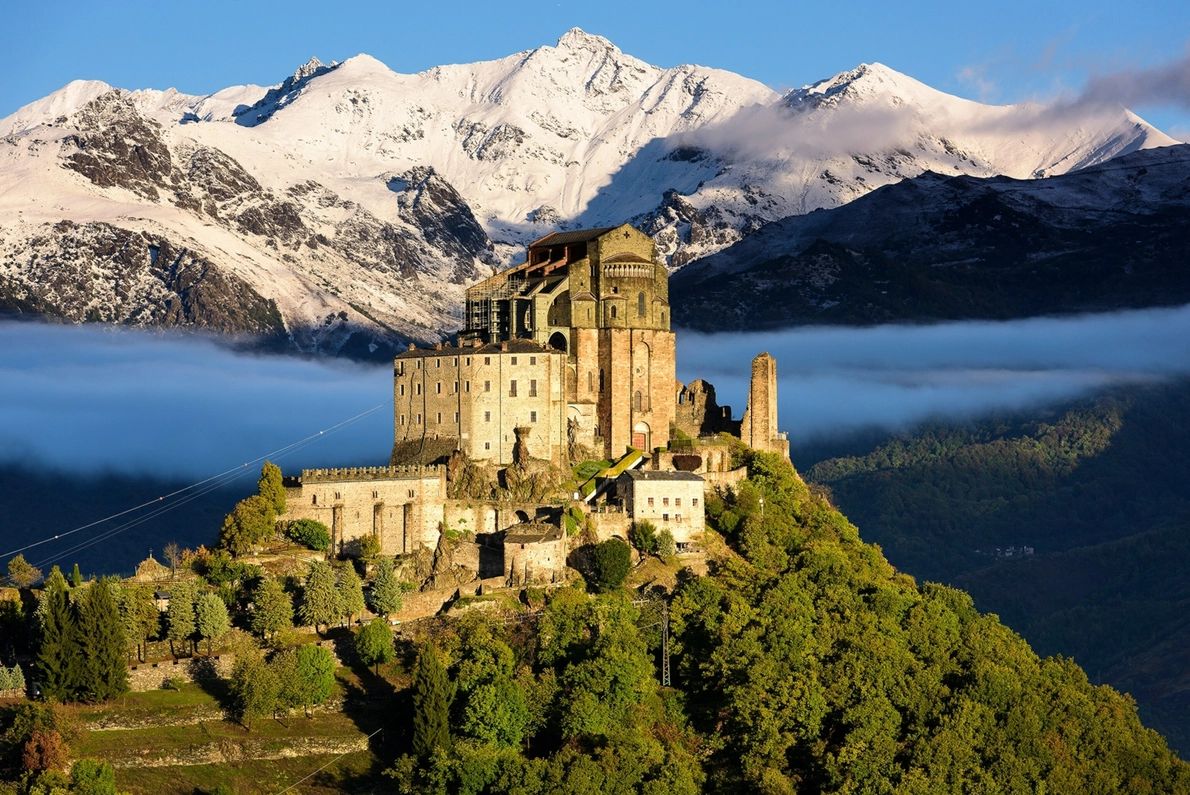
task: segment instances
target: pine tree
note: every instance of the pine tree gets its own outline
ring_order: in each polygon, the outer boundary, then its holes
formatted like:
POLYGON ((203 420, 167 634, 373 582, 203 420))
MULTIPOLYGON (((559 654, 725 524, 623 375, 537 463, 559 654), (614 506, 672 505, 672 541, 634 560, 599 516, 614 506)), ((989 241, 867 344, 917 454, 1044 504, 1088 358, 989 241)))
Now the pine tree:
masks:
POLYGON ((187 582, 175 583, 172 589, 170 601, 167 613, 167 637, 170 641, 171 651, 176 657, 178 652, 175 644, 185 643, 184 648, 189 649, 189 643, 196 630, 194 604, 196 594, 192 584, 187 582))
POLYGON ((402 596, 405 589, 396 576, 393 558, 382 558, 377 561, 374 579, 368 594, 369 600, 368 605, 373 612, 386 618, 393 613, 398 612, 402 605, 402 596))
POLYGON ((449 750, 451 743, 449 723, 449 712, 454 689, 438 651, 427 643, 419 651, 413 684, 413 754, 420 759, 427 759, 436 749, 449 750))
POLYGON ((305 582, 299 616, 304 624, 313 626, 317 632, 321 625, 329 625, 343 615, 335 574, 330 565, 321 561, 311 562, 305 582))
POLYGON ((128 691, 127 668, 125 662, 127 644, 117 599, 118 581, 114 578, 103 578, 92 583, 79 601, 78 622, 78 634, 83 676, 76 695, 86 701, 104 701, 128 691))
POLYGON ((275 636, 277 632, 293 627, 294 610, 292 598, 286 593, 278 579, 265 575, 261 579, 253 594, 254 609, 250 621, 251 629, 267 640, 275 636))
POLYGON ((195 607, 196 624, 198 635, 207 640, 207 654, 210 655, 212 640, 222 636, 230 630, 230 621, 226 605, 216 594, 208 592, 203 594, 197 599, 195 607))
POLYGON ((365 601, 361 581, 353 566, 349 563, 340 572, 338 587, 341 615, 345 617, 350 625, 354 616, 361 613, 365 608, 365 601))
POLYGON ((83 583, 83 579, 79 565, 78 566, 77 562, 73 564, 70 580, 71 584, 74 588, 80 587, 83 583))
POLYGON ((273 505, 275 513, 282 514, 286 511, 286 495, 283 483, 281 470, 278 466, 266 460, 263 465, 258 483, 258 494, 273 505))
POLYGON ((54 566, 46 580, 38 608, 40 628, 40 640, 36 664, 44 695, 48 698, 59 701, 68 700, 73 689, 72 662, 77 629, 66 580, 58 567, 54 566))

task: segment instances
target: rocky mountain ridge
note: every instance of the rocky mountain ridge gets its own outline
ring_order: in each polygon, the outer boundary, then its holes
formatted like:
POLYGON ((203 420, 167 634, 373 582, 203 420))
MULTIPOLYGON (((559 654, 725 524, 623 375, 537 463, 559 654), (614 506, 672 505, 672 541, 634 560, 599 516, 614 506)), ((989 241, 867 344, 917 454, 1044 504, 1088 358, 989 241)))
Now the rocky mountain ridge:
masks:
MULTIPOLYGON (((625 54, 604 38, 575 29, 549 45, 488 62, 436 67, 414 75, 397 74, 366 54, 328 65, 313 58, 276 86, 233 86, 203 97, 168 91, 115 89, 97 81, 77 81, 0 121, 0 311, 74 319, 91 316, 222 329, 231 319, 259 316, 256 298, 273 303, 292 346, 312 352, 364 351, 379 356, 408 340, 433 341, 457 327, 462 287, 519 255, 525 242, 557 228, 634 222, 651 233, 674 268, 727 247, 782 216, 845 203, 879 186, 924 171, 1027 177, 1058 172, 1173 141, 1121 108, 1067 121, 1030 106, 989 107, 940 93, 881 65, 866 65, 783 96, 738 74, 697 66, 656 67, 625 54), (112 228, 145 242, 137 268, 153 279, 152 246, 190 252, 221 285, 242 284, 224 297, 235 309, 219 316, 168 313, 139 303, 157 292, 119 290, 101 262, 112 228), (52 284, 78 283, 80 306, 65 306, 52 284)), ((258 333, 249 323, 230 331, 258 333)))

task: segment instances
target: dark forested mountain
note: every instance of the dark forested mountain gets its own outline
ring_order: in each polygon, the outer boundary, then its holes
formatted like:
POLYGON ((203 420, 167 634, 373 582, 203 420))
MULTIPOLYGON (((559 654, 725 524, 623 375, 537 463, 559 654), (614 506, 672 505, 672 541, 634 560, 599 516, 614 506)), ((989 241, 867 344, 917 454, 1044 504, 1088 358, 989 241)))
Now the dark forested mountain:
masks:
POLYGON ((1178 747, 1190 747, 1190 664, 1190 590, 1184 569, 1190 554, 1190 462, 1183 452, 1190 443, 1190 382, 1126 388, 1037 416, 989 419, 970 426, 936 425, 889 440, 863 454, 822 460, 807 471, 811 480, 828 486, 841 509, 864 528, 865 538, 880 544, 894 564, 915 575, 957 585, 971 592, 980 608, 998 613, 1044 653, 1071 654, 1096 679, 1117 685, 1136 696, 1143 715, 1178 747))
POLYGON ((731 248, 691 264, 673 277, 671 290, 675 323, 703 330, 749 329, 807 324, 864 324, 976 318, 991 319, 1179 304, 1190 298, 1190 144, 1137 152, 1069 174, 1034 180, 927 174, 876 190, 846 205, 773 222, 731 248))

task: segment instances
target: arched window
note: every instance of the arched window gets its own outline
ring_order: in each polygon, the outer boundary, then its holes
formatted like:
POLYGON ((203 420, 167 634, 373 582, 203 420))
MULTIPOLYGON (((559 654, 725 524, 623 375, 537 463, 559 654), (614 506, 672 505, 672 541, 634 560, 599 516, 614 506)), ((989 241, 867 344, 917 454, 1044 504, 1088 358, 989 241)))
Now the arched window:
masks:
POLYGON ((634 395, 634 408, 638 411, 642 410, 643 403, 643 399, 641 391, 637 390, 634 395))
POLYGON ((638 316, 642 318, 646 316, 646 297, 644 292, 640 292, 638 295, 638 316))
POLYGON ((613 319, 617 317, 617 307, 613 305, 611 308, 611 316, 613 319))

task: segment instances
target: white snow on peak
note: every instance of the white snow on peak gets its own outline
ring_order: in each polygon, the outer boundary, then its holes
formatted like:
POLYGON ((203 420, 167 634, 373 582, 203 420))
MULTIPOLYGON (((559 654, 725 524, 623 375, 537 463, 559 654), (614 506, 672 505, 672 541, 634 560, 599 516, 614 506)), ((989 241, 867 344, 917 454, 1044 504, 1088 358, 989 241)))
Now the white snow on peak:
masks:
POLYGON ((111 85, 99 80, 74 80, 45 97, 25 105, 12 114, 0 120, 0 136, 22 132, 40 125, 53 123, 57 118, 71 114, 95 98, 114 89, 111 85))

